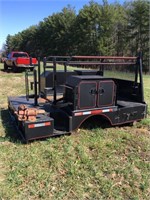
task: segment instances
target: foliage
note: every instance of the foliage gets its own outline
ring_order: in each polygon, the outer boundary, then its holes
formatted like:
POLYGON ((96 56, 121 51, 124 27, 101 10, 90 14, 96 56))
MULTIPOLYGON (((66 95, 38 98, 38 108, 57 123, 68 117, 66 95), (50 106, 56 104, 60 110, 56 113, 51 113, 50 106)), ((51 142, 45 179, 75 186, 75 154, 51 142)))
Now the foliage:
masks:
POLYGON ((122 5, 116 2, 112 4, 108 4, 107 0, 103 0, 102 4, 91 1, 76 13, 74 9, 70 6, 63 8, 61 12, 55 13, 47 17, 37 25, 32 26, 13 36, 8 35, 6 41, 7 51, 14 50, 22 50, 26 51, 31 55, 43 57, 50 55, 114 55, 136 55, 138 48, 141 48, 144 53, 144 71, 147 73, 149 65, 148 61, 149 53, 149 1, 147 0, 143 0, 127 1, 122 5))
POLYGON ((134 54, 135 56, 137 48, 141 48, 144 53, 144 64, 146 65, 144 70, 148 71, 148 67, 147 69, 149 62, 148 64, 149 52, 149 44, 148 46, 149 40, 149 21, 150 13, 149 11, 150 5, 149 1, 145 0, 140 0, 136 1, 133 1, 133 3, 128 3, 126 6, 127 11, 128 27, 127 25, 128 31, 128 36, 127 34, 129 45, 130 43, 129 47, 133 55, 134 54))
POLYGON ((85 5, 80 11, 77 17, 76 16, 76 21, 74 27, 75 30, 73 31, 75 32, 74 36, 75 40, 74 38, 75 45, 77 49, 77 54, 88 55, 97 54, 99 51, 99 45, 102 37, 101 36, 101 21, 100 23, 101 13, 100 6, 96 3, 92 2, 91 1, 89 6, 85 5))

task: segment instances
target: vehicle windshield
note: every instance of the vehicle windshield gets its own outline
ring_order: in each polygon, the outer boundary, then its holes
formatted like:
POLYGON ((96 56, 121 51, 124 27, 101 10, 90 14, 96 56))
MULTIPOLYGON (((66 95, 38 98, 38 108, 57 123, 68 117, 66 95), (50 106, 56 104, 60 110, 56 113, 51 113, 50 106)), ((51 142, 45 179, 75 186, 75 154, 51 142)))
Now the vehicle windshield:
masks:
POLYGON ((27 58, 29 56, 25 53, 15 53, 14 52, 13 57, 23 57, 27 58))

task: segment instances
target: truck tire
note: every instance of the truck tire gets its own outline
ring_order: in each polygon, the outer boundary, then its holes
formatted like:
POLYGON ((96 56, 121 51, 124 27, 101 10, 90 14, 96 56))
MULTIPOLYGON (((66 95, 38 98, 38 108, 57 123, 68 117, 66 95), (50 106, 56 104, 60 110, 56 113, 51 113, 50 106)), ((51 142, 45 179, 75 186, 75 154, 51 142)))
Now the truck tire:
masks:
POLYGON ((7 66, 6 62, 4 62, 4 71, 7 71, 8 69, 8 64, 7 66))
POLYGON ((16 67, 15 63, 13 63, 13 71, 15 74, 18 70, 17 65, 16 67))
POLYGON ((30 68, 30 71, 33 71, 34 69, 34 67, 30 68))

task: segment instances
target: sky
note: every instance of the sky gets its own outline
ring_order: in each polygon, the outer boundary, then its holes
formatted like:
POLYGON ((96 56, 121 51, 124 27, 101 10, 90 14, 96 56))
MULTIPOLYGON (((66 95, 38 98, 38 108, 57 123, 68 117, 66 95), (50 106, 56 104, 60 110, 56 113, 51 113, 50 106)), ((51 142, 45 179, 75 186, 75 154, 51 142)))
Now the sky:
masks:
MULTIPOLYGON (((14 35, 28 28, 33 25, 36 25, 45 18, 53 14, 54 13, 59 12, 65 7, 68 5, 75 8, 76 12, 78 12, 83 6, 88 4, 90 0, 0 0, 0 49, 2 49, 2 47, 6 40, 7 34, 14 35)), ((116 0, 108 0, 109 3, 113 3, 116 2, 116 0)), ((95 2, 102 3, 102 0, 94 0, 95 2)), ((123 3, 123 0, 117 0, 117 2, 123 3)))

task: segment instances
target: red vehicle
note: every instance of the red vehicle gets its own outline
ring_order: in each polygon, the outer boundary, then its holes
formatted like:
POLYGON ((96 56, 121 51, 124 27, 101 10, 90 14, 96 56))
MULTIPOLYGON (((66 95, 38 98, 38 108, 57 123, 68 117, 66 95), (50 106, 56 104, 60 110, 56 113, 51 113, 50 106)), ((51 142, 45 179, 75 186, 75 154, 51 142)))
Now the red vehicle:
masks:
POLYGON ((14 72, 17 72, 19 68, 30 68, 32 71, 34 67, 34 65, 38 64, 37 63, 37 59, 35 58, 30 58, 28 54, 29 53, 24 52, 14 51, 10 53, 9 53, 7 57, 4 62, 4 70, 7 70, 9 67, 13 69, 14 72))

